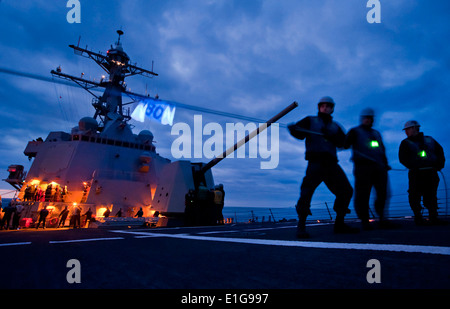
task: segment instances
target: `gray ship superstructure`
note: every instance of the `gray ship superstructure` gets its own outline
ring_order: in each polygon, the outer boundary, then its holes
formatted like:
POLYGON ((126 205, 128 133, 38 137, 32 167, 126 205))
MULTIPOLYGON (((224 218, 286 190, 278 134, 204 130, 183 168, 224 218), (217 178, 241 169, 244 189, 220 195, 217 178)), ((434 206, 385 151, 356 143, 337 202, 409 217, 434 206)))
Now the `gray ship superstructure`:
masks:
MULTIPOLYGON (((128 55, 123 51, 120 39, 123 32, 119 30, 119 38, 115 46, 108 50, 106 55, 93 52, 78 46, 69 45, 79 55, 92 59, 109 74, 109 78, 103 77, 99 83, 63 73, 60 67, 50 72, 53 75, 76 83, 95 96, 93 105, 95 112, 94 117, 85 117, 69 132, 50 132, 45 140, 40 139, 29 142, 23 154, 34 160, 26 176, 21 165, 11 165, 8 170, 10 174, 6 181, 20 191, 18 198, 26 208, 23 217, 36 218, 39 210, 46 206, 54 214, 59 214, 66 204, 71 208, 79 206, 83 213, 90 209, 97 218, 101 218, 107 208, 115 215, 120 209, 123 217, 133 217, 141 207, 145 217, 175 215, 183 214, 185 209, 185 195, 190 189, 195 190, 194 173, 202 168, 203 164, 186 161, 172 162, 156 153, 152 132, 145 130, 134 135, 128 122, 131 118, 122 105, 122 94, 128 94, 133 98, 140 97, 133 93, 127 92, 125 78, 132 75, 157 76, 154 72, 130 64, 128 55), (103 95, 97 96, 90 90, 97 87, 105 88, 103 95)), ((204 183, 208 189, 214 188, 213 173, 209 170, 204 172, 198 180, 204 183)), ((146 99, 155 99, 148 96, 141 96, 146 99)))
MULTIPOLYGON (((85 214, 90 208, 97 221, 103 221, 107 210, 113 215, 132 218, 141 213, 139 217, 146 218, 153 224, 164 226, 173 223, 182 224, 187 222, 191 225, 216 224, 217 211, 205 197, 209 199, 215 186, 211 168, 299 105, 295 102, 290 105, 208 163, 195 163, 188 161, 172 161, 160 156, 156 151, 152 133, 146 129, 134 135, 128 121, 132 118, 122 102, 122 95, 126 95, 135 102, 162 102, 157 98, 136 94, 127 90, 125 78, 134 75, 141 75, 151 77, 159 75, 152 71, 130 64, 130 59, 123 49, 120 40, 123 31, 118 30, 119 37, 117 43, 108 50, 106 54, 98 53, 73 45, 69 45, 76 54, 94 60, 108 75, 97 82, 63 73, 60 67, 51 71, 52 75, 77 84, 95 97, 92 104, 95 110, 94 117, 85 117, 69 132, 51 132, 45 140, 40 139, 29 142, 24 152, 33 162, 27 174, 21 165, 11 165, 8 170, 10 174, 6 181, 19 190, 18 200, 25 208, 22 218, 36 222, 39 211, 46 206, 50 213, 50 225, 56 225, 59 215, 65 206, 69 206, 69 211, 79 209, 85 214), (100 97, 91 91, 96 88, 105 88, 103 93, 100 97)), ((230 116, 231 114, 221 112, 220 115, 230 116)), ((167 115, 174 115, 172 109, 167 115)), ((204 109, 207 113, 213 110, 204 109)))

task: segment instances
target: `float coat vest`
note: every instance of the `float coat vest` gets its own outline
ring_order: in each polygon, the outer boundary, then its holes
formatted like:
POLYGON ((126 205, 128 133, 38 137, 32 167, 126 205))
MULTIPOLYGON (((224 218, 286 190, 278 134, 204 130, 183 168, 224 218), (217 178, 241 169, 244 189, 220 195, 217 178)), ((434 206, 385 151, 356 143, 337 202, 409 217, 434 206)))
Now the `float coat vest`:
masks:
POLYGON ((431 168, 435 168, 439 170, 443 168, 445 163, 445 159, 442 148, 431 136, 425 136, 420 132, 418 136, 411 138, 407 138, 403 140, 400 146, 399 155, 400 162, 409 169, 431 168))
POLYGON ((310 126, 309 130, 312 131, 324 134, 324 135, 313 134, 309 134, 306 138, 305 147, 306 145, 306 155, 305 153, 306 160, 323 159, 334 159, 337 163, 337 156, 336 145, 333 139, 343 130, 333 121, 325 122, 323 118, 318 116, 310 116, 310 126))
POLYGON ((346 147, 352 146, 353 153, 352 158, 353 162, 358 163, 370 162, 379 164, 381 166, 387 166, 387 161, 385 153, 385 148, 382 139, 381 134, 377 131, 371 128, 366 128, 361 125, 350 130, 347 136, 346 147))

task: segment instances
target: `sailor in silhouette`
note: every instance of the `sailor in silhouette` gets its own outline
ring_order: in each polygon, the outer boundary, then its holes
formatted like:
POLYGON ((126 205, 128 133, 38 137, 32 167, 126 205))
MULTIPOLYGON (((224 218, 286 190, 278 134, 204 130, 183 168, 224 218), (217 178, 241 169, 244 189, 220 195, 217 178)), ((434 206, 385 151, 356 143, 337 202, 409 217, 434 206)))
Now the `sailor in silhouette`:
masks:
POLYGON ((345 139, 345 134, 342 128, 333 119, 331 115, 334 111, 335 103, 331 97, 327 96, 320 99, 318 106, 319 111, 317 116, 309 116, 294 124, 287 126, 292 136, 301 140, 305 139, 306 149, 305 158, 308 162, 306 174, 301 185, 301 193, 296 208, 299 218, 297 233, 297 238, 308 238, 309 236, 305 229, 307 215, 311 215, 310 206, 311 200, 314 192, 319 185, 324 182, 328 188, 336 197, 333 210, 337 213, 334 228, 334 233, 353 233, 359 231, 344 223, 344 218, 346 214, 351 212, 348 207, 353 194, 353 190, 343 170, 338 164, 337 151, 337 147, 343 147, 345 139))

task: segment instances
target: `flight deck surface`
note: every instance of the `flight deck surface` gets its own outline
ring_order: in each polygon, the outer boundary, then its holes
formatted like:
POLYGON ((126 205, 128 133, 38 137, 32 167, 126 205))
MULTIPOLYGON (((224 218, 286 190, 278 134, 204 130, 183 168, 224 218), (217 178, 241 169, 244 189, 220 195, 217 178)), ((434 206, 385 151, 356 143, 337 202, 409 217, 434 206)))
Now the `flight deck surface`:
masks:
MULTIPOLYGON (((121 288, 178 289, 263 289, 382 288, 406 288, 450 289, 450 225, 436 226, 415 226, 411 219, 396 220, 402 227, 393 230, 377 229, 351 234, 333 234, 333 223, 310 223, 307 228, 312 238, 298 241, 295 236, 296 226, 294 222, 262 224, 254 223, 216 226, 167 228, 135 228, 119 227, 115 229, 61 229, 0 231, 0 254, 3 266, 12 263, 15 267, 4 267, 0 285, 1 289, 34 288, 121 288), (71 259, 79 260, 81 283, 68 283, 67 276, 71 268, 66 265, 71 259), (367 263, 377 259, 380 283, 369 283, 367 278, 373 267, 367 263)), ((350 222, 352 226, 359 227, 359 222, 350 222)))

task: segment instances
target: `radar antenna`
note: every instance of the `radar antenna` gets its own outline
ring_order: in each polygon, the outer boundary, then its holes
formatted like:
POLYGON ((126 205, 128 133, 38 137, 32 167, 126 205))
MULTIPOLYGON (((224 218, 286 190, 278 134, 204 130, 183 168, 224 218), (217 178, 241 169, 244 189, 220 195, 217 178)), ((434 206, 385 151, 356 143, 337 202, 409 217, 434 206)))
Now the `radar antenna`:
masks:
POLYGON ((124 34, 125 33, 121 30, 117 30, 116 32, 117 32, 119 36, 118 39, 118 45, 120 42, 120 36, 124 34))
POLYGON ((94 60, 110 77, 103 79, 99 82, 88 80, 63 73, 59 70, 52 70, 51 75, 74 82, 94 96, 96 98, 93 104, 95 111, 94 119, 100 118, 104 126, 108 120, 119 119, 110 115, 117 114, 121 120, 128 121, 131 117, 123 112, 122 93, 126 94, 134 101, 148 97, 148 96, 141 95, 129 92, 126 88, 125 78, 134 75, 140 75, 150 77, 159 76, 155 72, 130 64, 130 59, 123 49, 120 41, 121 37, 124 33, 122 30, 116 30, 119 36, 115 46, 108 50, 106 55, 99 52, 94 52, 85 48, 73 45, 68 46, 73 49, 75 54, 94 60), (91 90, 99 87, 105 88, 103 95, 99 96, 95 95, 91 90))

